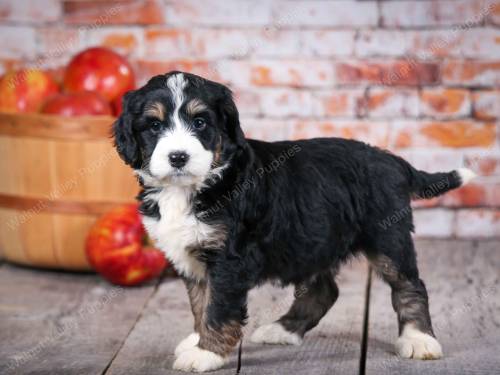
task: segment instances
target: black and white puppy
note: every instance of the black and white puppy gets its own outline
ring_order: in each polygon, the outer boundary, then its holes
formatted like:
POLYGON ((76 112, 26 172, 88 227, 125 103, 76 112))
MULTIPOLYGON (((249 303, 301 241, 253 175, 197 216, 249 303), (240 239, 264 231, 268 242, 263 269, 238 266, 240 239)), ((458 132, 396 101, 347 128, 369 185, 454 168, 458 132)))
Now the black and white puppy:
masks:
POLYGON ((123 113, 114 125, 115 143, 120 156, 136 171, 143 189, 139 197, 145 228, 185 281, 194 315, 194 332, 177 346, 174 369, 188 371, 209 371, 222 367, 228 355, 242 337, 242 329, 247 317, 247 294, 250 289, 266 281, 292 284, 300 290, 288 313, 275 322, 258 328, 250 338, 255 342, 273 344, 300 344, 305 333, 316 325, 338 298, 338 290, 335 279, 339 266, 355 254, 362 252, 392 289, 392 299, 399 323, 399 337, 396 343, 397 353, 404 358, 433 359, 442 357, 442 350, 433 333, 426 289, 419 275, 411 233, 413 228, 410 200, 414 198, 431 198, 464 184, 475 175, 468 169, 432 174, 414 169, 409 163, 390 153, 357 141, 337 138, 323 138, 272 143, 246 139, 240 127, 238 112, 229 89, 222 85, 188 73, 172 72, 151 79, 145 86, 124 96, 123 113))

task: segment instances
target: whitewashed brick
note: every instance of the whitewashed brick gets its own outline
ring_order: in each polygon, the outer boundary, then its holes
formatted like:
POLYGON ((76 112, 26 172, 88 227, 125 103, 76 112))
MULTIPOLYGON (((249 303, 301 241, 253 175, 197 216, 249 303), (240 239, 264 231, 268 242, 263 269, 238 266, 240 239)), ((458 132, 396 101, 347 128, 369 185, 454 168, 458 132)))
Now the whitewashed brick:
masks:
POLYGON ((62 12, 62 2, 58 0, 13 0, 9 1, 0 1, 0 20, 4 20, 12 22, 37 23, 54 22, 61 18, 62 12))
POLYGON ((2 35, 2 48, 0 48, 0 58, 9 59, 22 59, 31 60, 37 55, 36 34, 34 29, 30 27, 18 26, 0 26, 0 35, 2 35))
POLYGON ((315 87, 330 87, 334 82, 334 69, 333 65, 330 61, 309 59, 303 60, 287 60, 283 59, 273 60, 263 60, 248 61, 222 60, 217 62, 217 69, 220 76, 223 81, 232 85, 245 87, 252 86, 264 87, 269 86, 315 87))
POLYGON ((475 24, 482 21, 488 13, 488 6, 485 1, 479 0, 447 0, 431 1, 400 0, 396 1, 380 1, 382 25, 392 27, 412 27, 458 25, 475 24))
POLYGON ((500 29, 489 28, 485 29, 469 30, 465 33, 463 45, 461 46, 463 57, 472 58, 477 58, 500 59, 500 29))
POLYGON ((484 209, 478 209, 476 210, 458 210, 457 215, 456 224, 454 234, 460 238, 468 238, 475 237, 479 238, 496 237, 500 237, 500 211, 484 209))
POLYGON ((206 0, 204 1, 192 0, 167 2, 165 9, 165 17, 170 25, 199 25, 224 26, 271 25, 272 21, 271 16, 271 8, 272 2, 264 0, 249 1, 241 0, 228 1, 226 0, 206 0))
POLYGON ((415 209, 413 213, 415 229, 415 235, 418 237, 428 237, 443 238, 450 237, 453 233, 454 211, 443 209, 415 209))
POLYGON ((473 93, 473 105, 474 117, 482 119, 491 120, 491 119, 500 118, 500 90, 486 90, 482 91, 477 91, 473 93))
POLYGON ((287 20, 287 25, 304 26, 322 26, 345 27, 372 26, 376 26, 378 21, 378 13, 376 1, 329 1, 315 0, 303 1, 282 1, 274 3, 275 12, 274 14, 275 20, 283 19, 287 20))
POLYGON ((270 141, 277 141, 289 139, 289 124, 284 120, 273 120, 264 118, 242 117, 240 120, 241 125, 246 137, 249 138, 270 141))
POLYGON ((354 51, 354 43, 355 31, 323 30, 316 30, 314 31, 304 31, 299 34, 300 36, 302 46, 301 51, 304 54, 321 57, 338 56, 351 56, 354 51))
POLYGON ((355 55, 361 57, 384 56, 404 56, 410 50, 410 46, 408 42, 408 33, 402 31, 374 30, 367 30, 360 32, 355 43, 355 55))
POLYGON ((287 117, 291 116, 304 117, 310 116, 312 111, 312 97, 310 92, 306 91, 293 90, 286 88, 288 89, 261 89, 259 92, 261 99, 262 112, 269 117, 287 117))

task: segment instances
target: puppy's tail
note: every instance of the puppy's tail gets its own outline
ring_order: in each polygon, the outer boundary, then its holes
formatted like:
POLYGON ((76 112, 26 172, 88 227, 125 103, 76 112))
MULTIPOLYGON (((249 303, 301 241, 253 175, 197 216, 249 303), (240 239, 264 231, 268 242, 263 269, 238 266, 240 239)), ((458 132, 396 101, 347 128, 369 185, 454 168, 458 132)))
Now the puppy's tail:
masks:
POLYGON ((467 168, 462 168, 449 172, 428 173, 426 172, 417 170, 408 164, 409 177, 410 188, 413 194, 412 198, 417 199, 429 199, 443 194, 451 190, 462 186, 466 184, 476 177, 476 174, 471 170, 467 168))

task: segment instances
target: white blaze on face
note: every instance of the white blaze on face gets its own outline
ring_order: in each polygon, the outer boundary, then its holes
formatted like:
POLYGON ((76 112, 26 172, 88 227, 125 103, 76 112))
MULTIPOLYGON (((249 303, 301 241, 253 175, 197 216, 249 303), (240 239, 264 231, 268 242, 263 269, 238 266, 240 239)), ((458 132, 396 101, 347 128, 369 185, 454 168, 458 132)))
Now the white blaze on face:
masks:
POLYGON ((174 104, 174 110, 171 116, 172 126, 161 135, 151 157, 150 164, 150 171, 153 176, 160 179, 171 177, 181 184, 201 183, 205 178, 209 174, 213 160, 213 153, 205 149, 193 132, 189 130, 189 126, 183 122, 179 114, 179 110, 184 101, 184 90, 187 83, 182 73, 178 73, 170 77, 167 81, 167 86, 171 92, 174 104), (168 157, 170 153, 180 151, 185 152, 189 157, 187 164, 179 171, 170 165, 168 157))

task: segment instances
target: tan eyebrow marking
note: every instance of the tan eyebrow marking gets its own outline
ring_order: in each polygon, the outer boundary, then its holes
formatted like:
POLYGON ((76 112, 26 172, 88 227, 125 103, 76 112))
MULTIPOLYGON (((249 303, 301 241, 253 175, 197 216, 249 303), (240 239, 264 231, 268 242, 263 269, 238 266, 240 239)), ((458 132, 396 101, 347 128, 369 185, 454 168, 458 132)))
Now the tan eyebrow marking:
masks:
POLYGON ((147 115, 156 117, 160 120, 164 120, 165 118, 165 110, 164 106, 160 103, 158 102, 154 102, 146 108, 145 113, 147 115))
POLYGON ((188 115, 193 116, 207 109, 207 105, 200 100, 195 98, 188 103, 186 107, 186 112, 187 110, 188 115))

